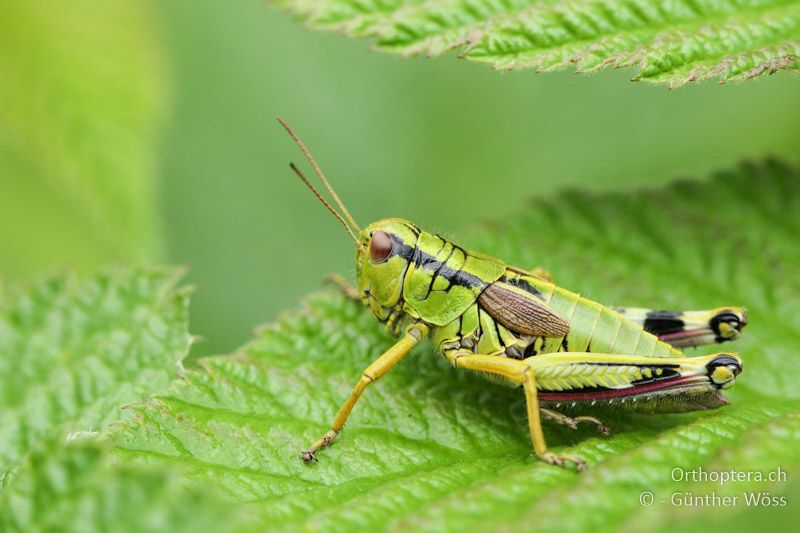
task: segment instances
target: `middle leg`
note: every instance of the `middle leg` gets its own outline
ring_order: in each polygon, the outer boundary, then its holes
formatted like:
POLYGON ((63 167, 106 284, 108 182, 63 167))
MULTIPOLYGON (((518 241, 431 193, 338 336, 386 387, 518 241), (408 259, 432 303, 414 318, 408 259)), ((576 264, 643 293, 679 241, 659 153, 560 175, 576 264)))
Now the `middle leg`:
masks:
POLYGON ((538 397, 538 391, 533 369, 523 361, 501 357, 486 355, 475 355, 470 352, 462 352, 454 351, 445 354, 457 368, 463 368, 500 376, 523 386, 525 395, 530 434, 534 450, 537 456, 546 462, 559 466, 563 466, 569 462, 573 463, 577 470, 582 470, 586 464, 584 460, 572 455, 558 455, 548 450, 544 437, 541 422, 541 415, 538 397))
POLYGON ((578 416, 572 417, 548 408, 540 408, 543 418, 549 420, 558 424, 566 426, 572 429, 576 429, 579 422, 595 424, 599 433, 606 435, 610 435, 610 429, 600 419, 590 416, 578 416))

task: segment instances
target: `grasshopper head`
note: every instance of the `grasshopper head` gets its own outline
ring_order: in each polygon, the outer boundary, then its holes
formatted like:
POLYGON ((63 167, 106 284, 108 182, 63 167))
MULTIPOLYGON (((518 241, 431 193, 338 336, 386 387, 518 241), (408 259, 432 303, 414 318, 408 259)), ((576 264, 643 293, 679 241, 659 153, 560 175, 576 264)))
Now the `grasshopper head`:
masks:
POLYGON ((401 301, 404 277, 415 248, 420 229, 412 223, 398 218, 388 218, 371 224, 359 233, 356 257, 356 273, 358 289, 364 303, 370 307, 374 315, 380 320, 386 320, 392 309, 401 301))
POLYGON ((361 230, 309 151, 297 135, 286 122, 279 118, 279 122, 286 130, 304 154, 334 201, 330 203, 293 162, 290 166, 292 170, 326 208, 342 225, 356 245, 356 266, 358 290, 364 303, 370 307, 374 315, 381 321, 388 320, 392 312, 401 302, 404 276, 415 249, 420 231, 413 223, 397 218, 384 219, 374 223, 361 230))

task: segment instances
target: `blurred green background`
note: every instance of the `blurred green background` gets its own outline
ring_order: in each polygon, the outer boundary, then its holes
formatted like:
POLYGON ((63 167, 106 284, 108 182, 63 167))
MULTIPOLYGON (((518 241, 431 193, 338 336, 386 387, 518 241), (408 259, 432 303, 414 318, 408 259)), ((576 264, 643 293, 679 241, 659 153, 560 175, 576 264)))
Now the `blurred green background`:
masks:
POLYGON ((602 189, 647 186, 728 167, 743 159, 774 155, 797 163, 800 140, 800 84, 786 73, 737 85, 698 84, 675 91, 628 81, 630 72, 606 72, 588 77, 571 74, 499 73, 451 58, 406 60, 368 52, 368 43, 304 29, 287 15, 257 0, 229 3, 189 0, 81 2, 6 2, 0 20, 0 272, 5 279, 23 279, 63 266, 87 271, 105 263, 141 260, 190 264, 189 280, 199 287, 192 306, 192 331, 205 339, 195 347, 197 354, 227 351, 246 341, 253 329, 319 286, 321 276, 329 272, 351 273, 352 251, 343 232, 289 171, 288 161, 301 162, 301 155, 274 119, 277 114, 289 121, 308 144, 359 222, 399 215, 452 236, 479 220, 512 216, 529 198, 567 187, 602 189))

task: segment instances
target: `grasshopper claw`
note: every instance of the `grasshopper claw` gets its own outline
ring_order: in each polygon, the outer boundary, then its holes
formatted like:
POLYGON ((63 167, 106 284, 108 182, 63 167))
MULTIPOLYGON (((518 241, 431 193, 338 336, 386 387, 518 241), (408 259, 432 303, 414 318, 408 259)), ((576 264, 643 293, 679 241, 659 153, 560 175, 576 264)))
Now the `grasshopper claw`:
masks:
POLYGON ((578 457, 570 455, 558 455, 552 452, 546 451, 541 457, 541 459, 550 464, 561 467, 565 467, 566 463, 570 462, 574 464, 577 472, 583 470, 586 466, 586 462, 582 459, 578 457))
POLYGON ((300 455, 302 459, 305 464, 309 464, 313 462, 318 462, 318 460, 316 456, 316 453, 310 450, 307 450, 300 455))
POLYGON ((606 436, 610 434, 610 428, 607 426, 600 420, 594 417, 588 416, 578 416, 573 419, 577 422, 584 422, 591 423, 595 424, 599 433, 606 436))
POLYGON ((307 464, 314 462, 318 462, 316 455, 317 452, 329 446, 340 432, 332 428, 327 433, 304 452, 301 455, 302 460, 307 464))

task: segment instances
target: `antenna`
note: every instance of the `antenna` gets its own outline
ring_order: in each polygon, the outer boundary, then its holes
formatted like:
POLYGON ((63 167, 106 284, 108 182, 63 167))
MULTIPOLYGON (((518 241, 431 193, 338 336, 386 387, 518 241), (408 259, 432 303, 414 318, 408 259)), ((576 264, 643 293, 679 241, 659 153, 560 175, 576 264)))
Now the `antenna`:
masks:
MULTIPOLYGON (((304 154, 311 165, 336 203, 342 211, 348 222, 360 233, 361 229, 355 221, 348 210, 327 179, 319 166, 307 148, 290 126, 280 117, 276 117, 278 121, 284 128, 304 154)), ((306 184, 311 186, 307 179, 298 173, 306 184)), ((316 192, 317 196, 322 199, 318 192, 316 192)), ((353 233, 348 227, 348 232, 353 233)), ((330 205, 326 204, 330 210, 330 205)), ((314 187, 310 187, 315 191, 314 187)))
POLYGON ((315 195, 328 210, 339 220, 356 244, 358 244, 358 240, 352 229, 347 224, 342 216, 337 212, 333 208, 324 198, 314 185, 308 180, 294 163, 290 163, 290 167, 305 184, 315 195))

